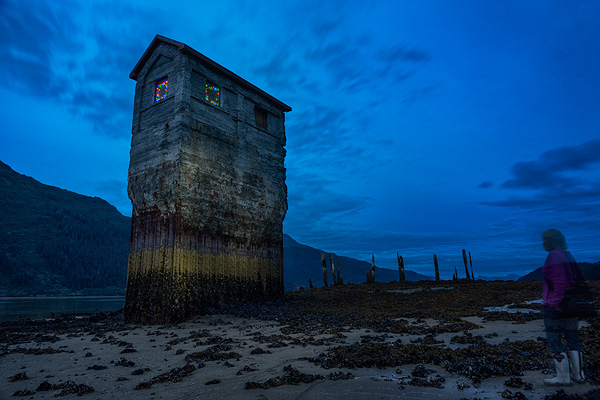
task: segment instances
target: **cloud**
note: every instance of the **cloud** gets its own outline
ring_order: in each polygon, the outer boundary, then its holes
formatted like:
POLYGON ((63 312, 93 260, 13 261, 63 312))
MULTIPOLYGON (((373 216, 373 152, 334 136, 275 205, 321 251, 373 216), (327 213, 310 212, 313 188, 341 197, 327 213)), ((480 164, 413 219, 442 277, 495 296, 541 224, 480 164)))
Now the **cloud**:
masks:
POLYGON ((0 65, 0 73, 11 78, 4 81, 10 89, 47 101, 63 104, 72 114, 80 116, 91 122, 97 133, 111 137, 124 137, 130 133, 131 115, 133 104, 133 84, 127 76, 156 32, 142 21, 155 20, 149 12, 109 2, 100 4, 93 3, 57 2, 52 3, 36 2, 34 7, 31 2, 5 1, 0 16, 0 25, 4 33, 0 42, 0 55, 4 61, 0 65), (120 19, 121 15, 129 15, 133 20, 124 25, 120 19))
POLYGON ((476 187, 479 188, 489 188, 493 186, 493 182, 491 181, 485 181, 481 183, 476 187))
POLYGON ((0 19, 0 25, 2 33, 0 37, 0 55, 3 61, 0 65, 0 70, 3 76, 11 79, 3 79, 3 84, 12 89, 42 97, 51 97, 65 82, 65 78, 55 76, 52 71, 52 65, 53 51, 60 46, 77 46, 71 37, 62 37, 62 29, 71 27, 73 22, 69 15, 63 14, 50 8, 47 4, 40 2, 33 6, 29 3, 17 1, 4 1, 1 6, 0 19))
POLYGON ((423 50, 415 48, 410 48, 406 45, 399 45, 386 50, 379 53, 380 58, 386 63, 390 64, 394 64, 398 62, 404 62, 421 63, 428 62, 431 57, 429 53, 423 50))
POLYGON ((587 184, 588 183, 563 174, 575 171, 589 170, 596 164, 600 163, 600 140, 592 140, 577 146, 567 146, 547 151, 542 154, 538 160, 515 163, 512 167, 511 172, 514 177, 504 182, 501 187, 508 188, 532 189, 553 188, 571 188, 587 184))
POLYGON ((486 205, 533 211, 539 214, 544 214, 544 218, 560 219, 573 221, 579 218, 583 218, 588 221, 600 218, 600 187, 597 180, 600 175, 600 140, 592 140, 580 145, 574 146, 566 146, 546 151, 536 160, 515 163, 511 169, 512 178, 505 181, 500 187, 505 190, 518 191, 501 200, 480 203, 486 205))
POLYGON ((299 172, 294 174, 288 180, 288 186, 293 187, 288 196, 289 208, 294 211, 287 215, 295 220, 285 220, 297 226, 301 225, 303 226, 308 225, 313 226, 327 220, 334 220, 341 217, 345 217, 356 214, 368 206, 370 198, 366 196, 348 194, 336 192, 333 188, 337 182, 331 178, 325 178, 314 173, 308 172, 299 172))

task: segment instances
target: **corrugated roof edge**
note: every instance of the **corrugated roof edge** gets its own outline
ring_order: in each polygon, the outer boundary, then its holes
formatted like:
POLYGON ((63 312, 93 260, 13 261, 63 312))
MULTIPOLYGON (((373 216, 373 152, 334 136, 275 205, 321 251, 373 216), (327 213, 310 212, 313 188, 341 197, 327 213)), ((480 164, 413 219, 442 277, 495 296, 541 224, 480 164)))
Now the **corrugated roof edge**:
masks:
POLYGON ((136 81, 139 73, 150 57, 156 48, 161 42, 169 44, 177 47, 179 51, 187 53, 198 59, 210 68, 230 79, 241 86, 258 94, 265 98, 272 105, 285 112, 292 111, 291 107, 280 101, 244 79, 217 63, 190 47, 185 44, 160 35, 156 35, 135 66, 129 75, 130 78, 136 81))

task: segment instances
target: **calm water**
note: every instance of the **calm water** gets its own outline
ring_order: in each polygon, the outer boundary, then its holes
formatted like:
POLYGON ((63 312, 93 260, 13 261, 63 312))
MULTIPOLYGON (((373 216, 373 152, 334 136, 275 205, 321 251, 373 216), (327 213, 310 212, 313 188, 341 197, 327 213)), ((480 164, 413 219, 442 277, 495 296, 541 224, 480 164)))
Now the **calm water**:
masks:
POLYGON ((5 321, 16 320, 23 317, 27 317, 33 319, 39 319, 50 316, 53 312, 55 315, 66 314, 89 313, 114 311, 124 308, 125 297, 114 297, 82 296, 80 297, 38 297, 0 298, 0 321, 5 321))

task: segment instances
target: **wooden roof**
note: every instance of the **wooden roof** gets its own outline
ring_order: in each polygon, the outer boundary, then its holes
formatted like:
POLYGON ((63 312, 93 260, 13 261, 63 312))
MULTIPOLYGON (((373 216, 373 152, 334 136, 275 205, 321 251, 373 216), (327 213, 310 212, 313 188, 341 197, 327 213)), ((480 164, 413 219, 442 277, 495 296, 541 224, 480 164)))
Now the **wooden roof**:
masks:
POLYGON ((179 51, 190 55, 209 68, 222 75, 243 87, 258 94, 266 99, 270 103, 277 108, 285 112, 292 111, 291 107, 280 101, 234 73, 185 44, 160 35, 156 35, 135 66, 129 75, 130 78, 136 81, 141 70, 156 49, 161 43, 165 43, 177 47, 179 51))

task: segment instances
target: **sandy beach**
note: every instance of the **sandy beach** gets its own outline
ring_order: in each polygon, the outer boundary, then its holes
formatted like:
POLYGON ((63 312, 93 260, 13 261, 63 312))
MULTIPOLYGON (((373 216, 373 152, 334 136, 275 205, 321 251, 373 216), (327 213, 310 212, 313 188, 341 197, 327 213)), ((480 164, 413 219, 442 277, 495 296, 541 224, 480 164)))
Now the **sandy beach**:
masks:
POLYGON ((125 325, 119 313, 58 316, 39 321, 3 322, 0 326, 0 399, 18 398, 37 399, 83 396, 88 399, 392 399, 500 399, 587 398, 600 398, 599 377, 598 320, 582 322, 580 330, 586 351, 586 371, 589 383, 562 388, 544 386, 542 381, 553 373, 549 353, 543 340, 543 326, 538 303, 526 304, 539 298, 539 283, 495 282, 431 282, 351 285, 293 292, 281 299, 214 310, 189 322, 176 325, 125 325), (508 308, 487 312, 484 307, 501 307, 510 304, 527 309, 508 308), (556 395, 560 389, 570 397, 556 395))

